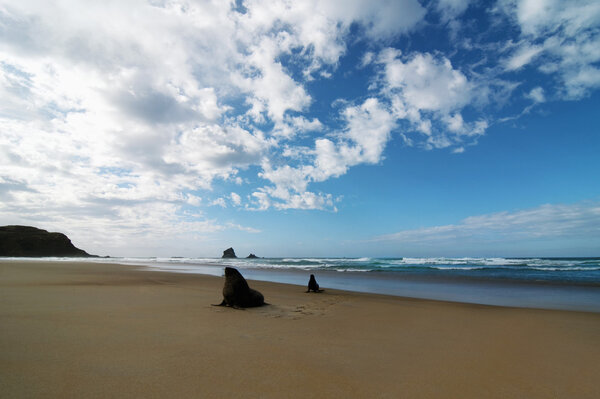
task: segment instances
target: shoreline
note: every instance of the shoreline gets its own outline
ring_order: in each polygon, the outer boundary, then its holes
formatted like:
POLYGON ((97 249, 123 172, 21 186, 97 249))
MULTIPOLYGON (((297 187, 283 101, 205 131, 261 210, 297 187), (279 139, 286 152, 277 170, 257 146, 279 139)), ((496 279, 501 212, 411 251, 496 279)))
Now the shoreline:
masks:
MULTIPOLYGON (((573 284, 542 281, 528 281, 440 275, 422 275, 410 273, 366 272, 338 272, 323 270, 262 269, 245 267, 239 269, 246 279, 251 280, 287 284, 306 287, 309 275, 314 273, 321 287, 357 293, 376 294, 398 297, 441 301, 492 306, 556 310, 582 311, 600 313, 600 286, 596 285, 573 284)), ((204 264, 201 268, 202 272, 194 271, 179 271, 176 273, 221 276, 223 267, 204 264)), ((172 267, 137 265, 149 271, 173 272, 172 267)))
POLYGON ((210 306, 220 302, 224 278, 212 276, 146 271, 134 266, 73 262, 0 262, 0 386, 5 397, 25 398, 176 397, 230 397, 301 398, 319 395, 328 397, 495 398, 518 397, 598 398, 600 392, 596 377, 600 371, 600 314, 583 312, 497 307, 331 290, 318 294, 306 294, 303 288, 293 285, 249 280, 250 286, 264 294, 268 306, 243 310, 210 306))
POLYGON ((506 307, 594 312, 600 314, 600 285, 551 281, 521 280, 468 276, 445 273, 388 272, 384 271, 373 272, 314 270, 254 267, 250 264, 220 264, 150 262, 145 259, 123 261, 119 258, 89 259, 67 259, 40 258, 4 259, 0 258, 0 262, 79 262, 83 264, 106 264, 137 268, 143 270, 171 273, 222 277, 224 265, 237 267, 245 278, 251 280, 297 285, 305 287, 310 274, 315 274, 320 287, 359 293, 379 294, 400 297, 506 307))

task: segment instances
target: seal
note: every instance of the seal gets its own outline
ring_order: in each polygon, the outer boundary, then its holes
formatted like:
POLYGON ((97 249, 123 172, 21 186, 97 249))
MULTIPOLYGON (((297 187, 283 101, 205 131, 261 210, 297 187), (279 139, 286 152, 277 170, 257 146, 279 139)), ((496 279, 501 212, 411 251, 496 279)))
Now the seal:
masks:
POLYGON ((320 290, 319 287, 318 283, 317 283, 315 278, 313 274, 311 274, 310 277, 308 284, 308 290, 306 291, 307 293, 311 291, 317 292, 321 292, 324 290, 320 290))
POLYGON ((225 281, 223 291, 223 301, 219 304, 213 306, 228 306, 236 308, 256 307, 265 305, 264 298, 260 292, 250 288, 247 282, 238 270, 230 267, 225 267, 225 281))

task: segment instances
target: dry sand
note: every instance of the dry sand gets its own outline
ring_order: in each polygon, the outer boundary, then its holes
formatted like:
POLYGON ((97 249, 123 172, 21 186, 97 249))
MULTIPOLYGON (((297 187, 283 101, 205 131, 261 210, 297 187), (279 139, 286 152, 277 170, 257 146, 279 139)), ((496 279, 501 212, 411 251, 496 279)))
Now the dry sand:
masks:
POLYGON ((312 398, 600 398, 600 314, 494 307, 411 299, 328 290, 319 294, 305 294, 305 287, 253 281, 249 285, 263 293, 269 306, 245 310, 209 306, 221 301, 222 278, 146 271, 127 266, 81 263, 41 263, 0 261, 0 397, 5 398, 234 398, 312 398))

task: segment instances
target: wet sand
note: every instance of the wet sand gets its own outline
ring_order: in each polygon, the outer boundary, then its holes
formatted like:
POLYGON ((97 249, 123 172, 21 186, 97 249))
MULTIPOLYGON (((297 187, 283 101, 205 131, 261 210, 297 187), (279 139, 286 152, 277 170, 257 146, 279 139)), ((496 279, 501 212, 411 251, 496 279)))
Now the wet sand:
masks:
POLYGON ((270 306, 244 310, 209 306, 221 302, 222 277, 147 271, 131 266, 84 263, 0 261, 0 390, 3 398, 35 398, 170 397, 189 398, 258 397, 267 398, 346 397, 419 398, 600 398, 600 385, 596 384, 600 368, 600 313, 494 307, 329 290, 319 294, 306 294, 304 287, 250 280, 250 286, 262 292, 270 306))

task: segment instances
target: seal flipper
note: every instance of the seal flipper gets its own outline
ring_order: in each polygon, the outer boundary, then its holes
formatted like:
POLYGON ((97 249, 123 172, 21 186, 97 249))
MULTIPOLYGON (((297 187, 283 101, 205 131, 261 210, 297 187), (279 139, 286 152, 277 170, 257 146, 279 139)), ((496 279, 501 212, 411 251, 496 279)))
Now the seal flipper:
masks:
POLYGON ((219 304, 211 304, 211 306, 228 306, 224 298, 223 301, 219 304))

